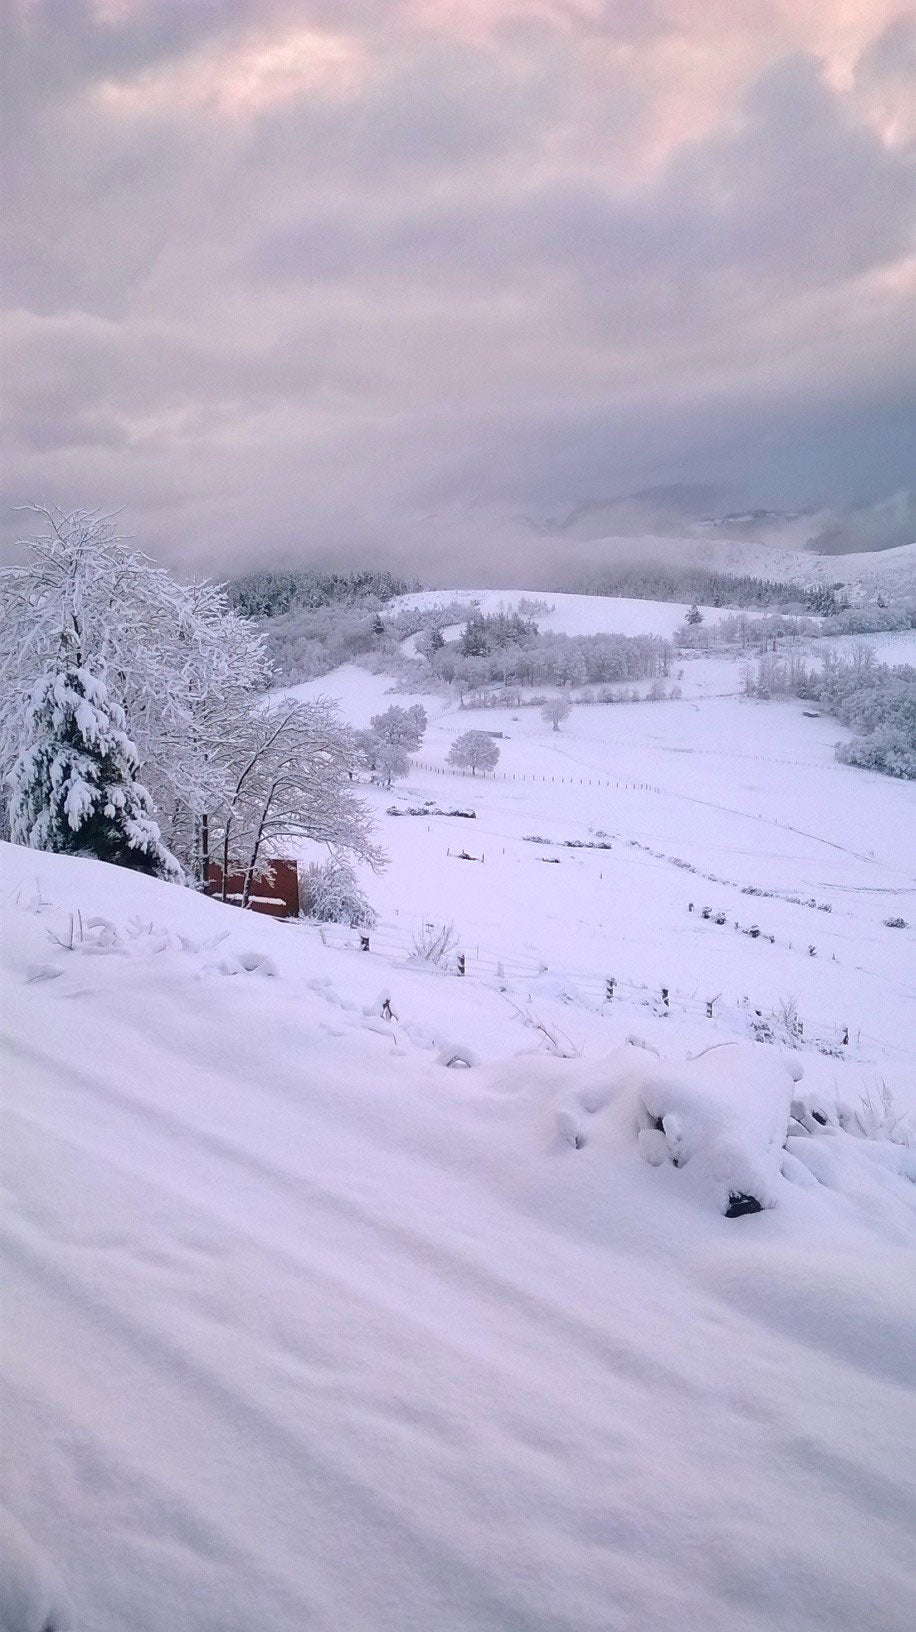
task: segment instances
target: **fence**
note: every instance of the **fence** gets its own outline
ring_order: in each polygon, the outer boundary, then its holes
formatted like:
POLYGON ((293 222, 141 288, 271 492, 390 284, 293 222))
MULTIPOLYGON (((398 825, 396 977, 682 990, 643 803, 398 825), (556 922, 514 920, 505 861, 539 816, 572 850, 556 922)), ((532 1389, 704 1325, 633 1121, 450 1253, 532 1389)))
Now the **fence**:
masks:
MULTIPOLYGON (((841 1055, 860 1048, 863 1040, 907 1058, 908 1051, 842 1023, 817 1021, 782 1015, 763 1004, 758 1007, 746 996, 728 999, 721 993, 706 998, 682 991, 660 980, 652 984, 633 981, 614 973, 554 971, 534 952, 509 953, 469 942, 454 951, 440 967, 453 978, 478 978, 492 983, 534 982, 546 977, 559 984, 547 994, 607 1016, 620 1001, 650 1009, 659 1016, 678 1014, 693 1020, 720 1020, 725 1014, 744 1020, 748 1033, 762 1041, 779 1041, 841 1055)), ((392 961, 416 957, 416 939, 423 925, 411 930, 390 921, 379 923, 369 933, 333 923, 313 927, 325 943, 340 950, 359 950, 392 961)))
MULTIPOLYGON (((666 791, 656 785, 639 782, 632 782, 607 779, 599 776, 585 777, 509 772, 494 770, 477 772, 477 779, 482 780, 487 778, 510 782, 584 786, 629 791, 645 791, 660 794, 666 791)), ((412 757, 410 767, 424 770, 433 774, 466 777, 466 772, 412 757)))

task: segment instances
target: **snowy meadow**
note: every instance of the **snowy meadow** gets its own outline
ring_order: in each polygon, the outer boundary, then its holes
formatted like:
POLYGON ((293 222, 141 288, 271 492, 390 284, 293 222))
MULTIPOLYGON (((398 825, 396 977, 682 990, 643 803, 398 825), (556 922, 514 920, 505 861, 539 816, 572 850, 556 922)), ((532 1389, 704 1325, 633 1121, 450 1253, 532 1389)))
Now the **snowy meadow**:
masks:
POLYGON ((261 575, 233 587, 180 583, 124 543, 105 517, 45 513, 20 564, 5 575, 2 624, 4 823, 0 885, 4 1006, 4 1497, 8 1512, 0 1622, 11 1632, 256 1632, 309 1627, 325 1632, 734 1632, 902 1632, 911 1622, 913 1258, 916 1187, 913 794, 916 631, 898 549, 892 589, 850 557, 787 583, 763 570, 679 580, 673 569, 590 593, 419 590, 390 575, 261 575), (298 863, 302 913, 280 922, 260 911, 279 857, 298 863))

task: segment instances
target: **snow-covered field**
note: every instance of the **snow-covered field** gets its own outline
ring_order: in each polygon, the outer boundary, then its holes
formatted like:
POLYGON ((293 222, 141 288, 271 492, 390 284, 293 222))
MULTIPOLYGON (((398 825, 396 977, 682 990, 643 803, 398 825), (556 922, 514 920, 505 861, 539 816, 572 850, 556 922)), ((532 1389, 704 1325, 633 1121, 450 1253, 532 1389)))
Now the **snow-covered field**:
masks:
MULTIPOLYGON (((744 699, 736 661, 685 658, 682 701, 576 708, 557 733, 531 708, 471 713, 424 695, 430 730, 406 785, 367 790, 392 864, 369 888, 382 919, 365 952, 351 930, 271 922, 102 864, 2 847, 3 988, 6 995, 4 1476, 10 1510, 65 1581, 78 1627, 98 1632, 644 1632, 897 1632, 910 1624, 912 1281, 916 1164, 902 1138, 915 1078, 913 930, 886 927, 887 916, 916 920, 912 786, 835 763, 836 721, 806 717, 801 704, 744 699), (503 732, 497 774, 475 779, 443 769, 452 737, 472 727, 503 732), (447 971, 410 957, 424 923, 455 925, 447 971), (476 816, 390 814, 428 804, 476 816), (725 1217, 747 1195, 764 1210, 725 1217)), ((356 725, 393 700, 392 681, 350 667, 298 690, 335 695, 356 725)), ((684 609, 602 600, 598 628, 670 634, 684 609)), ((558 627, 583 632, 593 612, 553 596, 558 627)))
MULTIPOLYGON (((684 622, 689 604, 614 597, 605 598, 571 593, 553 593, 537 595, 533 592, 526 598, 548 609, 537 613, 535 619, 541 631, 583 635, 610 633, 626 635, 652 635, 670 639, 684 622)), ((484 615, 494 615, 501 611, 514 611, 523 597, 516 593, 490 590, 454 591, 454 597, 477 607, 484 615)), ((397 599, 392 605, 396 608, 431 608, 452 597, 440 591, 420 591, 397 599)), ((725 609, 701 607, 705 620, 713 622, 728 615, 725 609)))

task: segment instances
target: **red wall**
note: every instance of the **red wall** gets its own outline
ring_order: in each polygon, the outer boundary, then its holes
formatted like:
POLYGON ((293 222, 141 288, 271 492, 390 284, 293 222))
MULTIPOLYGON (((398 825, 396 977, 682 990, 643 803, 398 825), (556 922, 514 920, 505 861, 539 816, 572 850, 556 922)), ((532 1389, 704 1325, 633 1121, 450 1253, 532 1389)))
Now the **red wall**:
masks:
MULTIPOLYGON (((253 882, 248 906, 250 910, 278 918, 297 917, 299 912, 299 891, 297 862, 290 860, 274 860, 271 864, 273 871, 273 880, 263 879, 253 882)), ((227 900, 240 906, 244 882, 244 870, 238 863, 230 863, 227 885, 227 900)), ((220 863, 210 861, 207 893, 220 897, 222 890, 222 868, 220 863)))

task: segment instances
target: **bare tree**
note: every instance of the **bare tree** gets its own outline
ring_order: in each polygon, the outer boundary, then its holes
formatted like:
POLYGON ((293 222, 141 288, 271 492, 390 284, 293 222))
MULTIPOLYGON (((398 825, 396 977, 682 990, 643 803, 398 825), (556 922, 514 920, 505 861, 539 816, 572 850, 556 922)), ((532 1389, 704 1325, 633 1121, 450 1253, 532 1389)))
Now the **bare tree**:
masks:
POLYGON ((270 873, 270 861, 284 842, 312 839, 326 844, 333 853, 345 852, 378 870, 386 863, 384 853, 371 842, 371 819, 365 806, 355 795, 348 779, 356 757, 352 735, 342 722, 334 704, 324 697, 307 703, 284 703, 275 711, 262 710, 251 716, 231 793, 213 825, 221 830, 224 899, 231 860, 238 857, 243 872, 242 905, 247 906, 254 880, 270 873))

